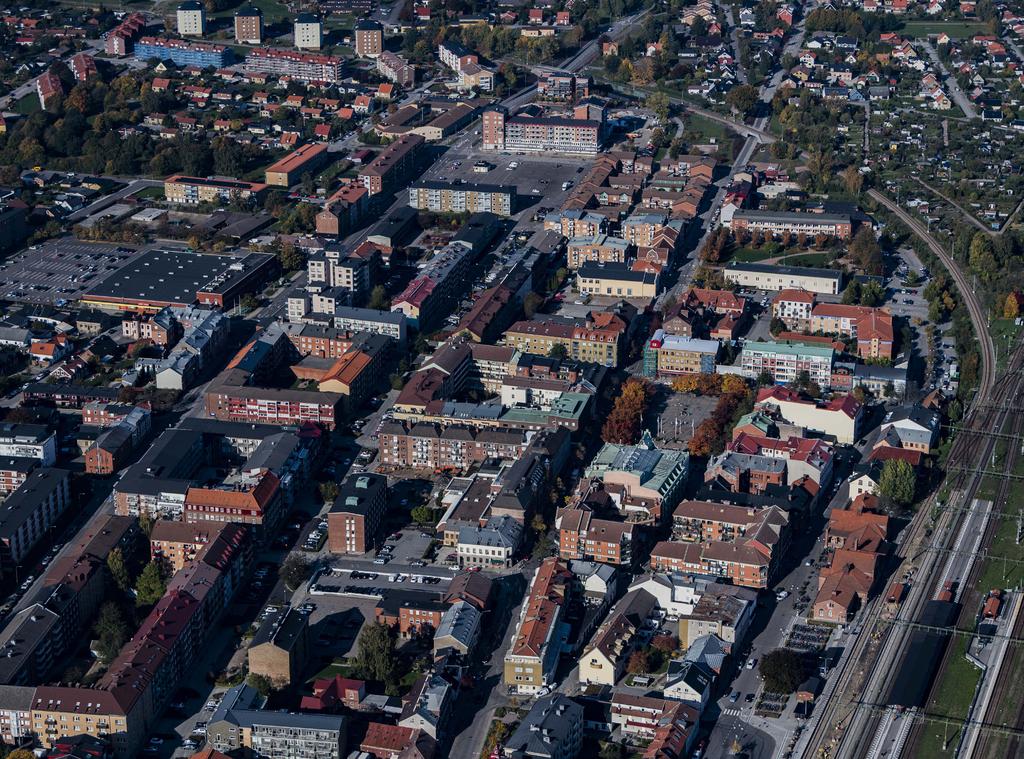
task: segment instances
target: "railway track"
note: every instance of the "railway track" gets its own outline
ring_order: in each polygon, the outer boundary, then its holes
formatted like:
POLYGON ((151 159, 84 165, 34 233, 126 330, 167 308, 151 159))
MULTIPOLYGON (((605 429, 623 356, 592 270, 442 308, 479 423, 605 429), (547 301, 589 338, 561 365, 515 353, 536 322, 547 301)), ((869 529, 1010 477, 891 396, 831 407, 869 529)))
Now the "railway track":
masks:
MULTIPOLYGON (((985 565, 984 561, 971 560, 969 575, 960 581, 959 597, 961 608, 956 624, 958 628, 967 629, 974 627, 978 608, 981 601, 981 593, 975 589, 985 565)), ((1004 399, 1012 399, 1019 396, 1021 389, 1020 377, 1015 372, 1021 365, 1024 352, 1019 347, 1010 362, 1010 371, 1005 375, 1007 391, 1004 399)), ((948 669, 951 658, 958 655, 956 645, 948 645, 944 653, 943 659, 933 682, 929 700, 948 669)), ((999 516, 987 520, 983 534, 978 543, 979 547, 989 546, 1002 520, 999 516)), ((1002 478, 999 484, 993 510, 999 512, 1006 501, 1013 482, 1010 478, 1002 478)), ((1013 436, 1020 433, 1024 419, 1018 414, 1002 411, 1001 425, 1009 422, 1013 436)), ((911 756, 921 738, 925 723, 921 722, 912 729, 907 742, 907 755, 911 756)), ((1003 469, 1003 474, 1012 472, 1018 455, 1018 447, 1008 444, 1003 469)), ((990 436, 991 449, 995 447, 996 439, 990 436)), ((1002 430, 1002 425, 991 429, 1002 430)), ((979 485, 982 478, 976 478, 979 485)))
MULTIPOLYGON (((864 756, 870 749, 884 712, 859 708, 862 704, 874 705, 882 702, 898 669, 909 628, 898 624, 886 626, 880 617, 881 601, 876 597, 863 611, 864 623, 840 672, 833 696, 823 707, 803 754, 805 758, 833 756, 864 756), (867 678, 858 687, 856 677, 867 678)), ((949 461, 986 463, 995 440, 984 433, 1000 428, 1006 412, 998 408, 1009 395, 1008 388, 1016 374, 1008 374, 996 383, 996 356, 982 305, 952 258, 929 234, 924 226, 882 193, 870 189, 869 196, 892 213, 925 242, 956 283, 971 319, 981 351, 981 370, 978 390, 965 417, 969 420, 954 443, 949 461)), ((913 552, 927 536, 936 536, 944 545, 955 540, 957 528, 968 515, 965 509, 948 508, 941 510, 934 525, 930 524, 933 508, 952 505, 955 497, 969 507, 980 480, 977 476, 961 473, 947 480, 949 504, 940 504, 935 494, 921 506, 905 532, 899 551, 904 572, 913 571, 915 580, 896 621, 913 620, 925 602, 932 597, 932 577, 941 560, 941 553, 935 551, 913 552)), ((1023 358, 1019 349, 1014 360, 1023 358)))

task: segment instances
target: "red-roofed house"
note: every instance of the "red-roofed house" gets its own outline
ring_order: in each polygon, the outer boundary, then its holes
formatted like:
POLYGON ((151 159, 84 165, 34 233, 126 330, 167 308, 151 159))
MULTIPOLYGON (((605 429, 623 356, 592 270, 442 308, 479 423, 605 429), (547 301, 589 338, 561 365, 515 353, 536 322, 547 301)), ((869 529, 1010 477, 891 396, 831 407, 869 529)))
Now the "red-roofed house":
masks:
POLYGON ((63 85, 60 79, 56 75, 51 72, 47 71, 38 78, 36 88, 41 108, 46 109, 48 105, 56 98, 63 95, 63 85))

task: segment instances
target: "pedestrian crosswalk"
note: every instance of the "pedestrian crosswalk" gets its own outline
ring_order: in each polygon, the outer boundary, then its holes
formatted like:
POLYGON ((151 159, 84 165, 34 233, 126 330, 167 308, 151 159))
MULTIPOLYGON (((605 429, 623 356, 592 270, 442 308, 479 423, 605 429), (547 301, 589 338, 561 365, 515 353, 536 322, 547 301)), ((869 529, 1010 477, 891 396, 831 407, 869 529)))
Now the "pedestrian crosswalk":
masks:
POLYGON ((742 715, 742 710, 737 708, 727 708, 722 710, 722 715, 726 716, 737 717, 742 715))

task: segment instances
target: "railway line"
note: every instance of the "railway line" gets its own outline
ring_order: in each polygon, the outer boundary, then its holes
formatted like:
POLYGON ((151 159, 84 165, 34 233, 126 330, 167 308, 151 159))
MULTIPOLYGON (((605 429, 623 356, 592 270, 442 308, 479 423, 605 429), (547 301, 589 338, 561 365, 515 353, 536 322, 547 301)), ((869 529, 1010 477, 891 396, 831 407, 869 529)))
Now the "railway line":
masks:
MULTIPOLYGON (((864 757, 880 746, 879 731, 889 729, 895 717, 874 706, 884 704, 904 655, 911 628, 898 622, 915 620, 933 594, 936 572, 948 570, 940 551, 918 551, 924 539, 948 548, 956 542, 962 530, 975 524, 971 506, 981 478, 974 474, 963 472, 946 479, 947 502, 943 504, 936 493, 922 504, 904 534, 898 551, 903 576, 911 580, 910 591, 893 624, 883 625, 881 599, 877 597, 863 610, 863 627, 839 672, 833 698, 824 704, 803 752, 803 757, 864 757)), ((949 453, 949 461, 978 463, 984 467, 996 442, 987 432, 1000 429, 1008 412, 1006 401, 1018 397, 1018 371, 1009 372, 996 382, 996 352, 988 330, 984 309, 951 256, 929 235, 925 226, 876 189, 868 193, 925 242, 956 283, 975 329, 981 354, 979 388, 965 416, 968 420, 949 453)), ((1019 348, 1012 359, 1016 368, 1024 358, 1024 352, 1019 348)), ((905 740, 911 739, 901 724, 905 740)))

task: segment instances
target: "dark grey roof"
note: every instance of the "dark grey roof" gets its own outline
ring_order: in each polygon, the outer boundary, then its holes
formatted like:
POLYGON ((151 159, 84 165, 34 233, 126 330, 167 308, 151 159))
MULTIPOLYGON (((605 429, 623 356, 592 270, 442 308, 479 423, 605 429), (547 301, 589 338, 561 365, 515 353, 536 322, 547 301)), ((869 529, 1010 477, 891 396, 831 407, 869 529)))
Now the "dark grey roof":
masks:
POLYGON ((44 500, 48 499, 69 478, 70 473, 63 469, 46 467, 35 470, 26 478, 25 482, 0 505, 0 537, 9 537, 26 521, 33 516, 44 500))
POLYGON ((558 756, 562 754, 558 749, 564 741, 568 740, 574 728, 579 729, 583 720, 583 707, 566 696, 558 693, 537 700, 505 745, 505 752, 510 753, 520 753, 526 756, 537 757, 558 756))
POLYGON ((271 643, 276 647, 286 651, 291 651, 296 644, 303 638, 308 626, 308 616, 294 609, 288 607, 284 607, 276 612, 268 615, 261 624, 251 642, 250 649, 261 645, 271 643))
POLYGON ((387 477, 369 472, 350 475, 340 484, 338 497, 334 500, 330 513, 345 513, 366 514, 370 504, 377 501, 382 491, 386 491, 387 485, 387 477))

